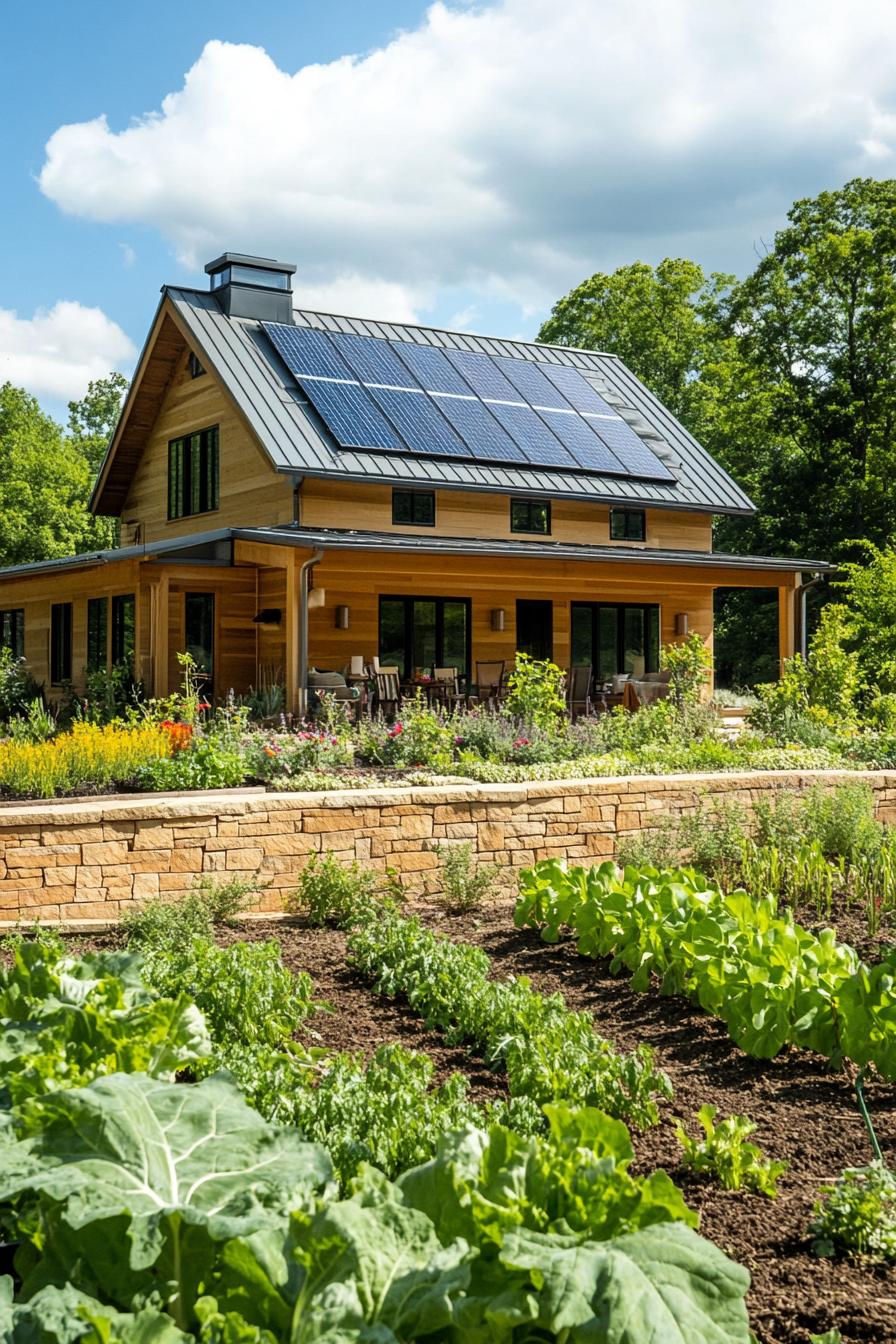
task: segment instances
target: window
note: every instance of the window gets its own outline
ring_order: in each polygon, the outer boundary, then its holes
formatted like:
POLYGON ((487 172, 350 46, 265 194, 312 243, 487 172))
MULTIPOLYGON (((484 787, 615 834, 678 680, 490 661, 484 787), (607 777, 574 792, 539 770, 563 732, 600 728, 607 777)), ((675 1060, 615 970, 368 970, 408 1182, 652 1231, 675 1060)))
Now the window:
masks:
POLYGON ((215 597, 212 592, 185 593, 184 622, 184 639, 186 651, 191 655, 196 665, 203 694, 210 700, 213 692, 215 628, 215 597))
POLYGON ((195 379, 205 374, 205 370, 196 354, 191 351, 189 355, 188 364, 188 368, 191 378, 195 379))
POLYGON ((621 540, 644 541, 646 537, 646 516, 644 510, 624 509, 610 509, 610 540, 621 540))
POLYGON ((16 660, 24 657, 24 609, 9 609, 0 611, 0 649, 7 649, 16 660))
POLYGON ((51 611, 51 653, 50 662, 51 684, 57 685, 71 680, 72 662, 72 603, 52 604, 51 611))
POLYGON ((88 598, 87 609, 87 672, 93 672, 106 668, 108 655, 107 640, 108 618, 108 598, 88 598))
POLYGON ((510 499, 510 531, 549 535, 551 531, 551 515, 550 502, 524 499, 510 499))
POLYGON ((429 672, 435 667, 455 667, 461 674, 469 675, 470 639, 470 603, 468 599, 448 599, 419 597, 380 597, 379 614, 379 659, 383 666, 397 665, 401 678, 409 678, 418 669, 429 672))
POLYGON ((111 658, 114 665, 133 664, 135 645, 135 599, 133 594, 119 594, 112 597, 112 623, 111 658))
POLYGON ((571 649, 573 665, 591 665, 597 682, 603 682, 620 673, 633 673, 638 675, 659 670, 660 609, 658 605, 641 605, 593 603, 573 603, 571 611, 571 649))
POLYGON ((219 439, 217 426, 169 442, 168 497, 168 519, 176 519, 216 510, 219 506, 219 439))
POLYGON ((435 526, 435 493, 430 492, 394 489, 392 496, 392 523, 401 525, 435 526))

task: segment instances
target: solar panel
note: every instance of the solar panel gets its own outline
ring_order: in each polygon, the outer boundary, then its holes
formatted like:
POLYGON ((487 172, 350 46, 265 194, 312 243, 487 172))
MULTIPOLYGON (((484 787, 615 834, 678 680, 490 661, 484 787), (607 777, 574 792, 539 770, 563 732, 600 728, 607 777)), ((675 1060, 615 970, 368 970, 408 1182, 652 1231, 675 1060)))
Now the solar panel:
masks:
POLYGON ((594 428, 581 415, 561 411, 545 410, 541 413, 553 432, 570 452, 575 462, 584 469, 624 476, 630 475, 629 471, 600 438, 594 428))
POLYGON ((531 407, 515 404, 495 402, 489 408, 521 449, 530 465, 575 469, 578 465, 574 458, 551 432, 547 425, 531 407))
POLYGON ((472 454, 441 415, 435 403, 426 393, 375 387, 368 388, 371 395, 395 427, 411 452, 430 455, 467 457, 472 454))
POLYGON ((484 399, 495 399, 516 402, 524 400, 516 388, 506 379, 490 356, 474 352, 447 349, 446 353, 453 366, 461 373, 474 392, 484 399))
POLYGON ((361 382, 368 384, 372 383, 419 390, 419 384, 409 373, 387 340, 349 333, 335 333, 332 338, 334 344, 361 382))
POLYGON ((311 378, 300 380, 302 388, 341 447, 390 449, 402 451, 404 444, 371 400, 366 390, 356 382, 339 382, 311 378))
POLYGON ((469 395, 472 391, 471 387, 453 367, 442 350, 432 347, 418 345, 407 342, 395 342, 392 347, 420 384, 428 390, 435 392, 469 395))
POLYGON ((658 457, 646 446, 630 426, 620 418, 595 418, 589 419, 596 432, 618 458, 631 475, 663 481, 671 481, 675 479, 658 457))
POLYGON ((672 481, 674 477, 654 453, 577 368, 552 363, 436 347, 357 334, 264 323, 269 338, 341 447, 405 451, 417 454, 459 458, 672 481))
POLYGON ((553 383, 549 381, 538 365, 526 360, 503 357, 497 357, 495 361, 514 385, 521 399, 533 406, 565 410, 571 409, 570 404, 553 383))
POLYGON ((443 395, 437 397, 438 407, 469 446, 470 455, 485 460, 527 464, 527 458, 521 448, 517 446, 495 418, 490 408, 477 398, 443 395))
POLYGON ((266 324, 266 331, 292 373, 298 378, 305 376, 354 380, 354 374, 340 357, 327 334, 319 330, 276 324, 266 324))

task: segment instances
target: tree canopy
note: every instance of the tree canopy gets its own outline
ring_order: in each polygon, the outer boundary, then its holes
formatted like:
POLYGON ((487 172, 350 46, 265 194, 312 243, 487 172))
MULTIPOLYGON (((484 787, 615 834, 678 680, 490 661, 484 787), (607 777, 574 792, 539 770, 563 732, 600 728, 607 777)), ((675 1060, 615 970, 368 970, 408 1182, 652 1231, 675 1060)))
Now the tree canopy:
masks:
MULTIPOLYGON (((782 554, 844 562, 859 557, 863 540, 884 546, 893 535, 896 479, 896 180, 854 179, 839 189, 796 202, 770 247, 747 277, 707 276, 693 260, 667 259, 654 268, 641 262, 592 276, 557 302, 538 339, 618 353, 750 494, 759 511, 754 518, 717 520, 717 549, 746 553, 782 554)), ((717 653, 723 674, 743 682, 772 675, 774 615, 756 594, 736 594, 723 603, 717 627, 717 653)))
POLYGON ((41 409, 35 397, 7 382, 0 386, 0 566, 58 557, 116 544, 117 530, 115 520, 92 517, 87 508, 98 465, 117 416, 126 382, 118 373, 91 383, 83 400, 70 403, 68 432, 41 409))

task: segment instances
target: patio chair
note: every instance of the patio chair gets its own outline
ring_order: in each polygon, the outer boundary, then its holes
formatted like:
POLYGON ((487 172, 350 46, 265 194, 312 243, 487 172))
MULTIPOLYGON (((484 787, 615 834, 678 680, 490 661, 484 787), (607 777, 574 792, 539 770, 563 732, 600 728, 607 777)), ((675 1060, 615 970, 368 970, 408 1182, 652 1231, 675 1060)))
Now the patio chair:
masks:
POLYGON ((645 673, 636 679, 632 677, 625 684, 623 694, 623 705, 630 710, 636 710, 644 706, 654 704, 670 695, 671 672, 667 669, 659 672, 645 673))
POLYGON ((492 707, 496 707, 503 697, 504 689, 505 661, 476 662, 476 679, 475 692, 480 702, 488 703, 492 707))
POLYGON ((592 665, 573 665, 570 669, 567 681, 567 702, 570 718, 574 720, 581 715, 590 715, 593 711, 593 706, 591 698, 592 672, 592 665))
POLYGON ((460 690, 458 673, 456 667, 433 667, 433 681, 430 693, 431 702, 440 703, 450 710, 456 708, 458 704, 466 702, 467 696, 460 690))
POLYGON ((376 675, 376 689, 377 711, 394 718, 402 703, 402 695, 398 668, 380 668, 376 675))

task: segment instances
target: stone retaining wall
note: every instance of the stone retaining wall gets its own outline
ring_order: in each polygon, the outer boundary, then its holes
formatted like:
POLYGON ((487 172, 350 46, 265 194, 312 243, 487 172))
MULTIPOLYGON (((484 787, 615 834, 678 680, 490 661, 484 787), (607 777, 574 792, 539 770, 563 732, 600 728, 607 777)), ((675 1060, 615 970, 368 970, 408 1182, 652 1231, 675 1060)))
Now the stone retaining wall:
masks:
POLYGON ((506 885, 514 882, 514 870, 547 856, 587 862, 613 855, 617 837, 653 824, 660 814, 693 810, 701 798, 727 797, 748 807, 780 790, 803 790, 818 782, 832 786, 850 779, 871 784, 881 820, 896 821, 896 772, 823 772, 819 771, 620 778, 299 794, 246 791, 39 803, 0 808, 0 922, 114 920, 131 903, 188 890, 199 874, 260 875, 270 883, 256 908, 275 912, 310 852, 332 850, 338 857, 397 870, 411 891, 437 885, 435 842, 472 841, 478 858, 507 866, 506 885))

